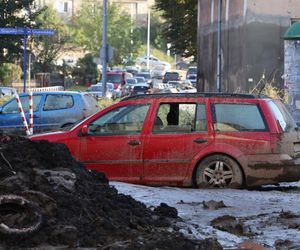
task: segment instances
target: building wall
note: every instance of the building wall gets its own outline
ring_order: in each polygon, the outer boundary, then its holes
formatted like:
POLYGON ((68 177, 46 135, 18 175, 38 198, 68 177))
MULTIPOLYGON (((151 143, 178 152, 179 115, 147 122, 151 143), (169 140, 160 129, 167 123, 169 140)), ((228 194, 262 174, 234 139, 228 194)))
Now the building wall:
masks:
MULTIPOLYGON (((222 11, 222 82, 222 91, 250 92, 256 85, 259 90, 262 86, 257 83, 264 77, 269 81, 274 77, 275 83, 278 87, 283 87, 283 61, 284 45, 283 36, 290 24, 291 19, 300 17, 300 5, 298 0, 233 0, 223 0, 222 11)), ((216 66, 217 36, 218 0, 198 0, 199 14, 198 36, 199 56, 198 63, 202 71, 206 90, 216 91, 216 66)))
MULTIPOLYGON (((83 2, 92 2, 102 7, 103 0, 45 0, 34 0, 38 9, 44 6, 51 5, 56 9, 62 19, 68 21, 79 11, 81 7, 83 2)), ((155 0, 110 0, 107 2, 111 3, 113 2, 118 4, 124 10, 131 15, 133 20, 139 25, 146 25, 147 19, 147 14, 148 8, 154 5, 155 0)))

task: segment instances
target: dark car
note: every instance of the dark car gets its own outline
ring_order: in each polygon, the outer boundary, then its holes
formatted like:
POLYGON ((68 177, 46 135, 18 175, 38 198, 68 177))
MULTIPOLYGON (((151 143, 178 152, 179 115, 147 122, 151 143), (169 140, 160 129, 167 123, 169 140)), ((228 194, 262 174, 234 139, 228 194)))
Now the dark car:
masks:
POLYGON ((139 83, 135 85, 134 85, 132 90, 130 94, 131 95, 140 95, 147 94, 149 90, 149 88, 150 88, 148 84, 143 83, 139 83))
POLYGON ((186 80, 189 80, 193 85, 194 86, 196 85, 197 77, 197 66, 190 66, 187 71, 186 76, 186 80))
POLYGON ((144 77, 146 83, 149 84, 149 85, 152 89, 153 85, 153 82, 150 72, 140 72, 136 74, 135 77, 144 77))
MULTIPOLYGON (((37 92, 33 93, 33 128, 34 132, 39 132, 58 129, 68 126, 74 123, 93 114, 99 110, 99 107, 96 100, 92 95, 88 93, 65 91, 54 91, 50 92, 37 92)), ((23 125, 17 102, 15 98, 12 98, 1 106, 0 107, 0 129, 8 131, 15 131, 21 133, 25 131, 23 125)), ((26 92, 20 95, 20 99, 28 122, 29 120, 29 96, 26 92)))
POLYGON ((166 83, 170 81, 177 81, 181 80, 181 78, 178 72, 166 72, 163 78, 163 83, 166 83))
POLYGON ((128 97, 90 117, 68 131, 32 136, 32 140, 44 139, 55 142, 61 142, 66 144, 74 157, 88 168, 104 172, 109 179, 151 185, 166 185, 208 187, 217 188, 237 188, 290 181, 300 181, 300 132, 290 114, 281 102, 268 97, 246 94, 214 93, 185 93, 183 94, 151 94, 128 97))

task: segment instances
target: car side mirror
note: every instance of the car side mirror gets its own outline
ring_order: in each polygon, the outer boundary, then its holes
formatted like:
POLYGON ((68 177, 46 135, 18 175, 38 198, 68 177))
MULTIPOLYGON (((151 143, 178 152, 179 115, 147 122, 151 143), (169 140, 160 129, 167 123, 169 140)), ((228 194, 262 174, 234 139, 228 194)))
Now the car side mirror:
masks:
POLYGON ((81 130, 81 135, 83 136, 87 136, 88 134, 88 126, 86 125, 84 125, 81 130))

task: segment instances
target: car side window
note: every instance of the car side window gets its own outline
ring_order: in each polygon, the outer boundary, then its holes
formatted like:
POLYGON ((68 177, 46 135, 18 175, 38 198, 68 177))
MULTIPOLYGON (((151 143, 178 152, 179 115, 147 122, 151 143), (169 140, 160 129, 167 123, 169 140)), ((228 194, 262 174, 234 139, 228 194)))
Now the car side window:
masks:
MULTIPOLYGON (((14 99, 5 105, 3 106, 2 113, 4 114, 15 113, 19 113, 18 103, 17 102, 15 98, 14 99)), ((24 112, 29 112, 29 96, 21 96, 20 99, 22 106, 24 112)), ((39 107, 39 104, 41 100, 41 95, 34 95, 33 98, 33 110, 34 112, 38 111, 39 107)))
POLYGON ((150 106, 149 104, 131 104, 133 105, 128 105, 116 108, 110 111, 99 117, 95 120, 88 124, 88 135, 109 135, 132 134, 137 134, 141 133, 144 123, 146 117, 150 106))
POLYGON ((70 108, 74 106, 74 101, 72 96, 70 95, 65 95, 61 94, 61 95, 48 94, 45 101, 44 107, 43 109, 47 111, 48 110, 52 110, 65 109, 70 108))
POLYGON ((213 113, 213 117, 214 129, 216 131, 226 132, 245 131, 266 131, 267 127, 257 104, 235 103, 214 103, 212 106, 213 113))
MULTIPOLYGON (((198 130, 200 123, 196 123, 197 104, 193 103, 162 103, 159 107, 154 123, 153 128, 153 133, 173 133, 182 132, 186 133, 191 132, 198 130)), ((199 110, 199 117, 202 116, 205 120, 205 112, 200 115, 201 111, 201 107, 199 110)))

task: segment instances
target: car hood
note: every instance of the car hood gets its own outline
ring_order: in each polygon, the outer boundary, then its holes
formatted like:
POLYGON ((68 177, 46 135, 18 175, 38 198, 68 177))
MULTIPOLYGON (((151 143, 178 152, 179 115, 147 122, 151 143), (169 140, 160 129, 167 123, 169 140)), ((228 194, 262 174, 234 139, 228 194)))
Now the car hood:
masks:
POLYGON ((34 135, 29 136, 28 139, 33 140, 47 140, 51 142, 55 142, 64 140, 64 139, 69 137, 70 131, 57 131, 53 132, 50 132, 42 133, 34 135))

